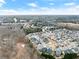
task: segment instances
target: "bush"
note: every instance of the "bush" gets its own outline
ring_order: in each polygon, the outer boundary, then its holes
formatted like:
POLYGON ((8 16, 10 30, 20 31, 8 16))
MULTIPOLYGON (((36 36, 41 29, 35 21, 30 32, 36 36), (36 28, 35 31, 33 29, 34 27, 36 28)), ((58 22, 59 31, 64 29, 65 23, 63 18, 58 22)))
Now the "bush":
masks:
POLYGON ((77 58, 77 54, 75 53, 71 53, 73 54, 65 54, 65 55, 63 59, 73 59, 77 58))
POLYGON ((44 59, 55 59, 52 55, 48 55, 44 53, 43 53, 40 55, 46 58, 44 59))
POLYGON ((37 32, 41 32, 43 30, 40 28, 27 28, 29 29, 24 29, 25 34, 33 33, 37 32))

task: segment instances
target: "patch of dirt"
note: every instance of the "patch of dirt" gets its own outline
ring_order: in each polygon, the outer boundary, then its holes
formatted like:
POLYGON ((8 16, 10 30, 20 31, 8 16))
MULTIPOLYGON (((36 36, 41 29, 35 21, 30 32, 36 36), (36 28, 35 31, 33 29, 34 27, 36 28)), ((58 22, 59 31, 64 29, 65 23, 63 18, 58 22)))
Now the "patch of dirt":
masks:
POLYGON ((43 59, 41 57, 34 48, 30 47, 29 43, 30 44, 31 43, 27 42, 27 40, 23 38, 19 38, 17 41, 15 49, 16 53, 15 56, 10 57, 10 59, 43 59))

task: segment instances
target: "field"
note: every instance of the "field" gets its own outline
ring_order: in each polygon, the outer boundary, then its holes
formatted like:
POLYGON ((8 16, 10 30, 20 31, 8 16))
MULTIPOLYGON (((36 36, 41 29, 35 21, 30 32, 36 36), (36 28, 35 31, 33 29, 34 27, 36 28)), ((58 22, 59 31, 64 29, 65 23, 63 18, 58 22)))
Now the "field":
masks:
POLYGON ((78 59, 79 47, 79 34, 78 36, 79 32, 79 16, 77 15, 15 15, 9 16, 3 15, 5 16, 0 16, 0 59, 75 59, 77 57, 78 59), (56 52, 56 50, 59 46, 64 53, 61 54, 63 55, 58 55, 57 57, 56 52), (71 52, 72 48, 74 51, 71 52), (67 49, 70 48, 71 50, 67 49), (76 47, 76 51, 75 49, 76 47), (44 49, 46 50, 43 50, 44 49), (70 56, 72 57, 69 57, 70 56), (69 58, 66 58, 67 57, 69 58))

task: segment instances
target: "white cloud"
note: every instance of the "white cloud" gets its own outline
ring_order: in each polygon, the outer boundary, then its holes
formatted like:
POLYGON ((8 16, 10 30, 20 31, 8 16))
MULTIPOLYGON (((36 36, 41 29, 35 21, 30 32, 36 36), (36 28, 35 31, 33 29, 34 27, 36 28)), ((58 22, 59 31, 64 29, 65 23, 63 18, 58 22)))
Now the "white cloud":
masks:
POLYGON ((76 6, 75 7, 75 8, 79 8, 79 5, 78 5, 76 6))
POLYGON ((54 3, 49 3, 50 5, 54 5, 54 3))
POLYGON ((12 0, 14 2, 17 0, 12 0))
POLYGON ((17 14, 18 12, 14 10, 7 10, 3 9, 5 10, 0 10, 0 15, 6 15, 17 14))
POLYGON ((40 7, 37 9, 33 8, 26 10, 25 9, 23 10, 24 9, 20 10, 15 10, 11 9, 7 10, 0 10, 0 15, 79 15, 79 5, 75 5, 74 7, 60 8, 55 8, 57 9, 53 8, 44 7, 40 7))
POLYGON ((42 0, 45 1, 55 1, 53 0, 42 0))
POLYGON ((38 7, 39 6, 35 3, 28 3, 28 6, 34 7, 38 7))
POLYGON ((4 6, 3 5, 3 3, 0 3, 0 7, 4 6))
POLYGON ((73 2, 69 3, 64 3, 64 5, 69 6, 75 5, 75 3, 73 2))
POLYGON ((5 1, 4 0, 0 0, 0 3, 5 3, 5 1))
POLYGON ((44 11, 41 13, 46 13, 52 15, 52 14, 55 15, 79 15, 79 8, 76 8, 76 6, 74 7, 63 8, 59 8, 55 9, 56 8, 50 8, 46 10, 47 9, 41 11, 44 11))
POLYGON ((0 7, 4 6, 2 5, 6 3, 5 2, 4 0, 0 0, 0 7))

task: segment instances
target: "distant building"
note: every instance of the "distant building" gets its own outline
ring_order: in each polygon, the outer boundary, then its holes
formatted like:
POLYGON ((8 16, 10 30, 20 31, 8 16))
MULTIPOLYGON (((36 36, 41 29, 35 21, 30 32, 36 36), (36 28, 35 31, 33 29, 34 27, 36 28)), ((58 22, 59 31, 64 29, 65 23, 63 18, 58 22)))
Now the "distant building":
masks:
POLYGON ((20 20, 20 23, 25 23, 27 21, 25 20, 20 20))
POLYGON ((42 30, 43 32, 50 31, 51 28, 53 30, 58 27, 50 26, 45 26, 41 28, 43 29, 42 30))
POLYGON ((61 56, 62 52, 62 51, 59 47, 57 48, 56 49, 56 55, 57 57, 61 56))
POLYGON ((24 24, 23 28, 30 28, 32 26, 28 23, 24 24))
POLYGON ((17 19, 15 18, 13 19, 16 24, 17 20, 17 19))

